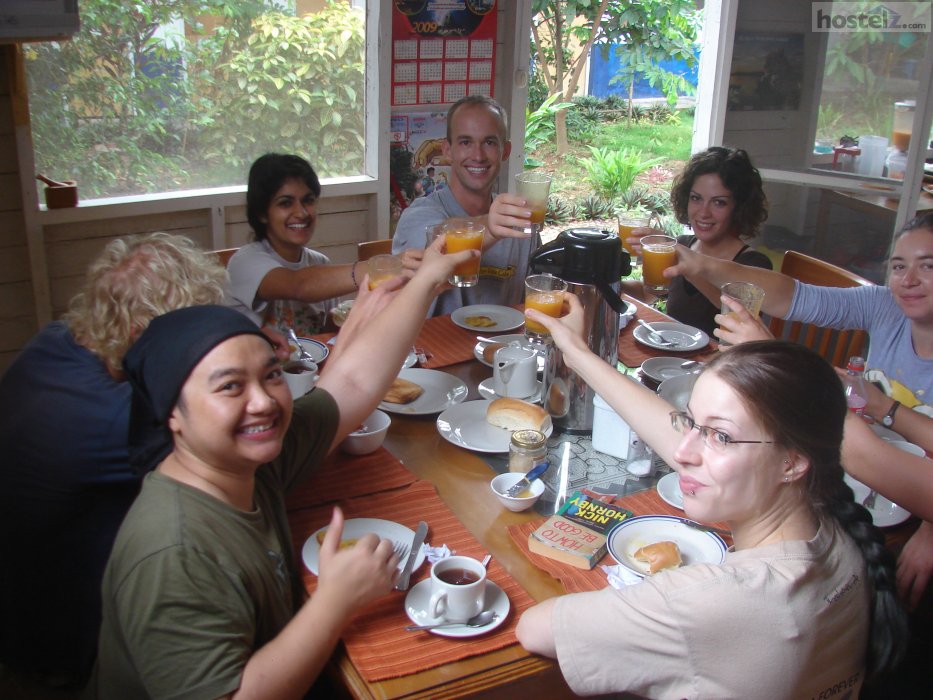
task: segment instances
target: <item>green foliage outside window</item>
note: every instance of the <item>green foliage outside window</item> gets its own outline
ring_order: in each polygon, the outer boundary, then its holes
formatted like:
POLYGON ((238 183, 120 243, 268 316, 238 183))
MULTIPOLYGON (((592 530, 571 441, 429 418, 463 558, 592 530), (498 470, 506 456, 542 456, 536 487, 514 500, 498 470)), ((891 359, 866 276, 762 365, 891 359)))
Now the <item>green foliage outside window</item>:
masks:
POLYGON ((364 152, 365 17, 346 2, 329 1, 322 11, 299 18, 269 11, 270 0, 81 0, 82 29, 71 41, 24 44, 36 169, 58 179, 78 180, 82 199, 243 184, 251 161, 266 151, 293 152, 308 158, 322 177, 362 173, 364 152))

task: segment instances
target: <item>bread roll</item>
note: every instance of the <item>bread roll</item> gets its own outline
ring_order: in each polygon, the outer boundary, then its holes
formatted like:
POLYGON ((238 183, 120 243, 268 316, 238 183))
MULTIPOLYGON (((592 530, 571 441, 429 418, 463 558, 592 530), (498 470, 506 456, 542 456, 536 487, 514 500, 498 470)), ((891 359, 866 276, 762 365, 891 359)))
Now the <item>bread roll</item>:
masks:
POLYGON ((677 544, 671 541, 664 541, 644 546, 635 551, 633 556, 638 561, 648 563, 648 573, 653 574, 663 569, 679 567, 682 563, 680 552, 677 544))
POLYGON ((416 383, 397 377, 393 382, 383 399, 386 403, 406 404, 411 402, 418 398, 424 391, 422 387, 416 383))
POLYGON ((492 425, 512 431, 524 429, 530 429, 542 431, 550 419, 548 413, 541 407, 518 399, 510 398, 500 398, 491 402, 487 408, 486 420, 492 425))
POLYGON ((484 361, 490 364, 494 361, 495 354, 497 350, 506 346, 500 343, 488 343, 484 348, 482 352, 482 356, 484 361))

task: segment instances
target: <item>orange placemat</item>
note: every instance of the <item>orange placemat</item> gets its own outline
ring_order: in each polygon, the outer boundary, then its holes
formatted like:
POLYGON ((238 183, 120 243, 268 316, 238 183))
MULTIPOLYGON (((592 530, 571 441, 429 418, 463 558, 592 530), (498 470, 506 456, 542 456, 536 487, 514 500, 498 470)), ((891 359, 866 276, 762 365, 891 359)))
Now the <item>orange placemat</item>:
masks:
MULTIPOLYGON (((608 554, 591 570, 582 570, 531 552, 528 547, 528 536, 544 521, 540 520, 509 526, 509 535, 523 552, 540 568, 561 582, 566 592, 571 593, 600 590, 607 585, 605 573, 599 568, 601 564, 612 565, 616 563, 608 554)), ((660 498, 656 489, 652 488, 617 499, 614 504, 631 511, 635 516, 644 515, 671 515, 682 517, 684 512, 668 504, 660 498)), ((728 544, 732 545, 731 538, 724 538, 728 544)), ((725 528, 726 524, 713 524, 725 528)))
MULTIPOLYGON (((520 613, 535 603, 528 594, 494 559, 489 568, 489 578, 505 591, 511 603, 509 617, 503 625, 487 635, 464 639, 452 639, 421 632, 406 632, 403 627, 410 623, 404 611, 405 593, 393 591, 356 617, 342 636, 348 655, 361 675, 369 681, 398 677, 492 651, 516 643, 514 632, 520 613)), ((347 517, 371 517, 388 519, 414 529, 421 519, 429 524, 428 543, 434 546, 445 544, 455 553, 481 558, 486 552, 442 501, 431 483, 419 481, 406 488, 340 502, 347 517)), ((329 506, 290 512, 289 517, 297 557, 308 536, 327 523, 330 517, 329 506)), ((412 586, 429 575, 429 567, 426 561, 412 576, 412 586)), ((304 579, 308 590, 313 592, 317 578, 305 570, 304 579)))
POLYGON ((387 450, 381 447, 374 452, 367 455, 355 456, 336 451, 327 457, 321 466, 306 481, 295 488, 287 497, 286 504, 288 511, 330 503, 343 499, 404 487, 414 482, 418 478, 387 450))
POLYGON ((416 340, 416 346, 423 349, 427 356, 427 361, 420 365, 425 368, 440 368, 474 359, 473 350, 477 342, 477 333, 482 334, 479 330, 475 332, 468 331, 454 324, 449 315, 426 319, 416 340))
POLYGON ((641 319, 647 322, 662 321, 670 322, 674 319, 629 296, 625 298, 636 306, 636 316, 620 332, 618 347, 618 360, 629 367, 638 367, 647 359, 661 355, 694 359, 699 359, 716 351, 717 346, 715 341, 711 341, 707 346, 690 352, 678 352, 660 351, 641 344, 634 338, 634 330, 637 326, 637 319, 641 319))

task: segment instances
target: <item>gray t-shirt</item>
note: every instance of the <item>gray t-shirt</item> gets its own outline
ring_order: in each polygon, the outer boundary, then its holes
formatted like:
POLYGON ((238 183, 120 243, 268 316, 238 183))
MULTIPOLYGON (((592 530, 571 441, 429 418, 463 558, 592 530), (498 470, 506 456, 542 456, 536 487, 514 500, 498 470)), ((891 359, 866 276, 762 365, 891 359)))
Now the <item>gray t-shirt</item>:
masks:
POLYGON ((201 491, 153 471, 147 477, 116 538, 102 585, 103 611, 97 665, 85 696, 96 698, 176 698, 212 700, 238 689, 247 660, 281 631, 306 597, 294 555, 284 500, 286 492, 306 478, 327 453, 338 426, 339 410, 333 398, 321 388, 295 401, 294 416, 278 459, 257 469, 253 511, 243 512, 201 491))
POLYGON ((889 287, 876 285, 845 288, 825 287, 806 284, 796 281, 794 297, 787 319, 840 330, 859 329, 867 331, 870 337, 870 345, 865 368, 870 371, 870 376, 881 372, 892 387, 902 387, 897 393, 902 396, 906 392, 913 395, 919 403, 930 406, 933 401, 933 359, 920 358, 913 348, 910 321, 897 304, 889 287))
POLYGON ((258 297, 258 289, 263 279, 270 271, 279 267, 296 270, 320 264, 329 264, 330 260, 320 252, 304 248, 300 262, 288 262, 278 255, 266 239, 245 245, 232 256, 227 267, 230 283, 230 290, 224 303, 245 314, 259 326, 271 325, 284 335, 289 327, 293 328, 299 336, 308 336, 321 332, 327 319, 327 312, 337 304, 333 299, 311 303, 289 299, 267 300, 258 297))
MULTIPOLYGON (((477 304, 512 305, 521 303, 524 298, 524 280, 528 273, 530 255, 540 244, 540 236, 533 239, 509 238, 501 239, 482 254, 479 283, 475 287, 453 289, 443 292, 432 306, 429 315, 435 316, 448 314, 460 307, 477 304)), ((444 222, 447 218, 468 216, 449 188, 443 188, 426 197, 417 198, 402 214, 394 234, 392 252, 397 254, 411 248, 422 249, 426 247, 426 228, 444 222)))

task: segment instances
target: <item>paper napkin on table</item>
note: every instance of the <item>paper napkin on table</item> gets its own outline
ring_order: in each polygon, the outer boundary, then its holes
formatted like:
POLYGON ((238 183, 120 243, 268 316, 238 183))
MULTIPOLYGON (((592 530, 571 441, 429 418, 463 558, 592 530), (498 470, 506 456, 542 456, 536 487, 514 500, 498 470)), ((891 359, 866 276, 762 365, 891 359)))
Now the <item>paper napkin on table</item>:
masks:
POLYGON ((608 566, 606 565, 601 565, 601 569, 606 573, 608 582, 613 587, 618 589, 641 582, 642 578, 638 576, 626 568, 621 565, 608 566))

